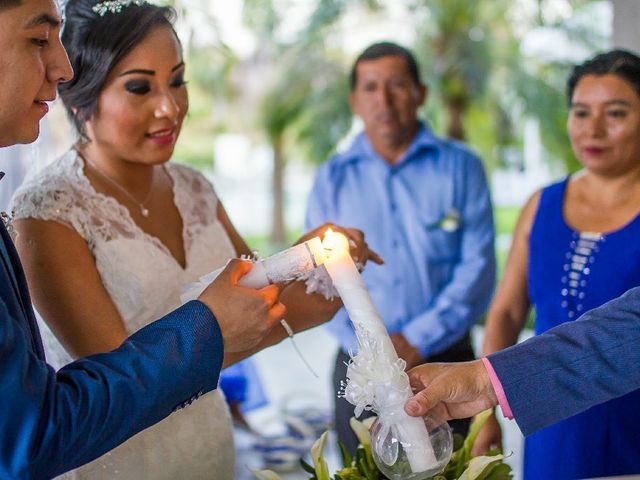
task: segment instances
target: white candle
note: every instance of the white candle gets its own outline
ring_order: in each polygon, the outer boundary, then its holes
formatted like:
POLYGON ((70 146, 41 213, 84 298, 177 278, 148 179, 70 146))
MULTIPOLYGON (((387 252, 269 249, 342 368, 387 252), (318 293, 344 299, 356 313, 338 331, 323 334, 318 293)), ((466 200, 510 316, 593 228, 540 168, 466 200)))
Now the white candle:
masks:
MULTIPOLYGON (((348 241, 344 235, 329 230, 325 236, 323 246, 327 252, 324 264, 342 300, 352 322, 358 339, 359 352, 350 366, 348 373, 347 400, 354 402, 354 398, 349 398, 349 388, 365 399, 380 418, 392 423, 400 440, 405 448, 412 471, 418 473, 430 469, 437 463, 427 430, 422 419, 408 416, 402 407, 412 394, 408 378, 404 372, 385 326, 350 255, 348 241)), ((357 416, 361 411, 356 410, 357 416)))
MULTIPOLYGON (((316 236, 309 240, 286 249, 271 256, 254 262, 252 269, 240 279, 239 284, 246 287, 258 289, 274 283, 282 283, 295 280, 323 263, 325 259, 325 252, 319 237, 316 236)), ((198 282, 187 285, 183 290, 181 297, 183 303, 197 298, 204 290, 226 267, 222 267, 201 277, 198 282)))

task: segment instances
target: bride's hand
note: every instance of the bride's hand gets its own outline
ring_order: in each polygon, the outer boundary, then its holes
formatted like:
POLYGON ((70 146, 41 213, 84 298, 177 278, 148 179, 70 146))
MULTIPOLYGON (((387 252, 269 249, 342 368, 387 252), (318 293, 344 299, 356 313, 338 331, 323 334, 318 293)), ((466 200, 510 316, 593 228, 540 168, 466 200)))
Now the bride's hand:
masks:
POLYGON ((369 260, 381 266, 385 262, 375 251, 369 248, 365 240, 365 233, 358 229, 343 227, 330 223, 326 223, 308 232, 295 242, 296 245, 312 238, 318 236, 322 239, 329 228, 343 234, 349 239, 350 251, 352 257, 358 266, 364 267, 369 260))

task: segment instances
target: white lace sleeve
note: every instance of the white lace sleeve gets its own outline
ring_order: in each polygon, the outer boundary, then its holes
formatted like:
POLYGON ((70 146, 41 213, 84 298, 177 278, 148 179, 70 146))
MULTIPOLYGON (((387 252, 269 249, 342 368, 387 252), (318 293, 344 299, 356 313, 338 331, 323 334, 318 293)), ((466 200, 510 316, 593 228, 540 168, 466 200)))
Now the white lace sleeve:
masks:
POLYGON ((56 221, 78 232, 88 243, 92 243, 87 225, 88 208, 83 204, 87 203, 78 184, 75 180, 72 169, 75 161, 67 154, 50 165, 32 179, 26 182, 15 192, 11 202, 11 209, 15 219, 30 218, 48 221, 56 221))
POLYGON ((72 219, 72 213, 76 202, 74 198, 74 194, 70 187, 61 185, 56 186, 48 182, 39 183, 35 181, 28 183, 17 190, 12 199, 11 206, 12 213, 15 219, 28 218, 43 220, 52 220, 63 224, 74 229, 74 223, 72 219))

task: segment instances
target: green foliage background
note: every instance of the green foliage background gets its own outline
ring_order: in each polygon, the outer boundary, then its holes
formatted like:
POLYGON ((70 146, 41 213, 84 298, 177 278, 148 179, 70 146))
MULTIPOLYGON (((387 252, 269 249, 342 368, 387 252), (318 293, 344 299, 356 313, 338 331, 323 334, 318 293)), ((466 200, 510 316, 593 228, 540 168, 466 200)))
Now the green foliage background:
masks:
MULTIPOLYGON (((589 53, 605 48, 608 41, 573 19, 578 15, 586 15, 597 0, 563 0, 565 13, 553 15, 552 0, 491 0, 309 0, 307 20, 288 36, 281 33, 288 23, 288 8, 293 2, 285 0, 243 0, 243 23, 256 40, 256 48, 249 57, 242 57, 214 34, 216 40, 205 44, 196 42, 197 26, 187 31, 185 45, 190 96, 190 113, 176 152, 177 159, 202 169, 211 168, 213 161, 233 161, 214 158, 213 146, 216 133, 231 132, 244 134, 257 144, 268 143, 274 151, 273 228, 266 243, 268 252, 271 240, 295 236, 300 226, 286 226, 282 220, 287 203, 282 182, 284 171, 291 162, 304 162, 317 165, 325 161, 351 128, 352 118, 346 99, 348 92, 347 76, 354 56, 346 49, 351 31, 342 24, 348 18, 377 19, 390 14, 392 6, 402 5, 407 13, 405 25, 415 33, 415 45, 409 45, 417 55, 430 94, 423 114, 437 133, 459 135, 482 156, 489 177, 496 168, 522 168, 523 127, 526 119, 536 119, 539 123, 545 160, 573 172, 579 167, 570 149, 565 126, 567 111, 564 84, 571 66, 567 61, 527 57, 520 47, 524 34, 537 29, 552 29, 563 32, 579 48, 589 53), (522 7, 526 4, 530 7, 526 15, 522 7)), ((185 19, 207 16, 206 0, 178 9, 185 19)), ((514 222, 505 220, 515 215, 510 209, 496 211, 499 233, 508 233, 514 222)), ((211 18, 208 24, 214 33, 221 27, 217 19, 211 18)), ((507 252, 498 252, 501 265, 507 252)), ((386 32, 380 32, 380 40, 387 39, 386 32)))

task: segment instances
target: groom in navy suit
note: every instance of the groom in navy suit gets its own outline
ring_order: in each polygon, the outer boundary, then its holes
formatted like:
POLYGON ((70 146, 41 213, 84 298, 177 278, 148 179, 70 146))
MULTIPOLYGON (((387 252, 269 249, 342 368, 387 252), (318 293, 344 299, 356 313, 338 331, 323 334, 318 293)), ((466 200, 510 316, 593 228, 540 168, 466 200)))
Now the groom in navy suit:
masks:
MULTIPOLYGON (((234 261, 199 298, 134 334, 115 351, 78 360, 56 372, 46 362, 23 271, 7 229, 0 224, 0 478, 50 478, 96 458, 138 432, 163 419, 173 411, 185 406, 204 393, 216 388, 224 353, 245 351, 257 345, 284 314, 284 306, 278 302, 278 287, 272 286, 258 291, 237 287, 237 281, 251 268, 247 262, 234 261)), ((48 111, 47 102, 55 98, 57 85, 72 78, 72 70, 59 38, 61 19, 55 0, 0 0, 0 147, 34 141, 39 133, 39 121, 48 111)))

